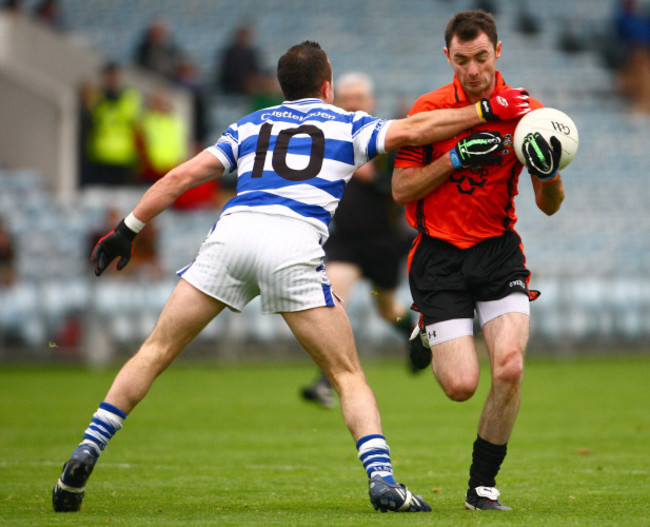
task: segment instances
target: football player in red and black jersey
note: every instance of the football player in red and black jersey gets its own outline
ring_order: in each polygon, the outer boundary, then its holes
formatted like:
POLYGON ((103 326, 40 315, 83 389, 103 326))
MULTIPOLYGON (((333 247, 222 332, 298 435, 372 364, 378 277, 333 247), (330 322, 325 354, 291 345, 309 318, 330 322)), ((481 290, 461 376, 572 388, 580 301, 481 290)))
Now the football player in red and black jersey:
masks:
MULTIPOLYGON (((416 331, 411 339, 412 360, 423 369, 432 361, 435 376, 449 398, 458 401, 468 400, 474 393, 479 382, 479 365, 473 335, 473 325, 475 310, 485 339, 492 370, 492 385, 478 425, 478 433, 474 446, 466 504, 468 509, 509 509, 499 502, 495 479, 506 453, 507 445, 518 412, 525 351, 529 336, 529 302, 539 294, 528 289, 530 273, 526 268, 522 242, 514 227, 516 221, 514 199, 523 165, 517 160, 511 141, 519 119, 493 120, 488 109, 483 115, 484 122, 449 139, 423 146, 404 147, 398 152, 392 182, 393 197, 400 204, 406 205, 407 220, 419 232, 408 258, 409 280, 415 309, 420 312, 420 334, 416 331)), ((493 16, 476 9, 455 14, 446 27, 444 52, 454 72, 453 82, 418 98, 409 115, 434 109, 458 107, 512 94, 513 90, 495 67, 502 50, 493 16)), ((554 137, 549 144, 537 134, 527 137, 535 159, 527 159, 537 206, 549 216, 558 211, 566 192, 557 168, 562 147, 554 137)), ((530 98, 531 108, 542 107, 541 102, 530 98)))

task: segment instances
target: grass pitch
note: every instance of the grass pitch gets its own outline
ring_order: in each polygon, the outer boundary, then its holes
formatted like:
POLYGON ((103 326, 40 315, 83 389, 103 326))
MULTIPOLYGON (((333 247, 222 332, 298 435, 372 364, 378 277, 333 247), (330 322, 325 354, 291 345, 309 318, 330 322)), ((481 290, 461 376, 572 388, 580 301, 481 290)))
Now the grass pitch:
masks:
POLYGON ((368 363, 365 370, 378 398, 398 480, 424 496, 435 510, 429 514, 379 514, 369 504, 365 475, 337 408, 328 412, 298 399, 298 388, 315 377, 315 368, 307 364, 226 366, 177 364, 159 378, 148 397, 137 407, 101 457, 87 487, 87 494, 80 513, 56 514, 51 508, 51 490, 64 462, 75 447, 115 373, 61 368, 3 368, 0 374, 0 525, 307 525, 311 526, 416 525, 502 525, 549 526, 650 525, 650 432, 648 376, 650 357, 569 360, 528 359, 521 411, 498 482, 503 502, 516 509, 509 513, 464 511, 463 500, 477 420, 489 385, 485 364, 479 392, 467 403, 447 401, 429 371, 417 376, 407 375, 403 363, 368 363))

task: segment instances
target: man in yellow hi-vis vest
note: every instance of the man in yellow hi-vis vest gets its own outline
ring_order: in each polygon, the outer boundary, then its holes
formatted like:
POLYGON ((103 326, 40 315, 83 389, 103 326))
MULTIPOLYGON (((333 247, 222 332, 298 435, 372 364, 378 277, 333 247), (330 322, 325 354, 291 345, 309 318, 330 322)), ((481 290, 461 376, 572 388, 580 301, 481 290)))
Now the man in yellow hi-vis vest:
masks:
MULTIPOLYGON (((138 143, 140 151, 140 165, 139 182, 149 185, 162 177, 171 169, 186 160, 191 155, 189 131, 187 125, 181 116, 174 109, 169 93, 161 88, 150 97, 139 126, 138 143)), ((219 194, 219 185, 217 181, 211 181, 189 190, 177 199, 173 207, 181 210, 203 208, 216 208, 219 194)))
POLYGON ((102 83, 99 93, 90 108, 91 123, 86 142, 86 151, 91 164, 91 169, 82 184, 121 185, 133 183, 135 170, 138 160, 135 132, 141 110, 141 96, 137 90, 122 87, 121 68, 116 63, 108 63, 102 71, 102 83))
POLYGON ((168 93, 165 89, 160 89, 150 96, 147 107, 143 113, 139 125, 139 143, 141 159, 140 181, 149 184, 153 183, 171 169, 187 159, 189 155, 189 141, 187 127, 181 116, 174 109, 168 93))

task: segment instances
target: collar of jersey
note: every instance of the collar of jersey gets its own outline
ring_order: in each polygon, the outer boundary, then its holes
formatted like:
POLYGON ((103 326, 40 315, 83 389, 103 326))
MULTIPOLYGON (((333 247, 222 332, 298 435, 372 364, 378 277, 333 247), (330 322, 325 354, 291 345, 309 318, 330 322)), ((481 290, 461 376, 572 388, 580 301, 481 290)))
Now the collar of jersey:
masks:
POLYGON ((312 104, 317 103, 324 104, 324 101, 320 99, 316 98, 306 98, 302 99, 289 101, 285 101, 284 100, 283 105, 300 104, 298 105, 308 104, 312 104))
MULTIPOLYGON (((453 83, 459 102, 467 102, 467 96, 458 78, 454 75, 453 83)), ((500 72, 497 70, 495 73, 496 82, 495 85, 495 89, 491 96, 505 89, 506 84, 500 72)))

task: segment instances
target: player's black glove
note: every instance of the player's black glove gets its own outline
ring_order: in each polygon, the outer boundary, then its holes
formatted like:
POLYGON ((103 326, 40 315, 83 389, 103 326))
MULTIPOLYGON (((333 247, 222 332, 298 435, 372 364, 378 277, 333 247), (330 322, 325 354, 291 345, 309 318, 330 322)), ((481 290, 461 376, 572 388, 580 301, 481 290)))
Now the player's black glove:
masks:
POLYGON ((124 268, 130 260, 132 253, 132 243, 137 233, 128 228, 122 219, 115 229, 100 239, 95 246, 91 255, 91 261, 95 263, 95 275, 100 276, 110 263, 117 257, 121 257, 117 265, 117 269, 120 270, 124 268))
POLYGON ((531 108, 529 102, 529 93, 523 88, 515 88, 501 91, 495 96, 491 98, 483 98, 477 103, 477 111, 482 121, 491 121, 506 120, 520 117, 530 112, 531 108))
POLYGON ((483 131, 475 133, 460 140, 457 144, 449 153, 453 165, 455 169, 480 166, 486 164, 490 164, 497 163, 500 159, 499 153, 503 148, 503 138, 499 132, 483 131))
POLYGON ((541 181, 553 181, 559 172, 559 163, 562 151, 562 147, 560 141, 554 136, 551 137, 549 144, 542 135, 537 132, 536 133, 527 135, 524 139, 522 150, 529 171, 541 181))

